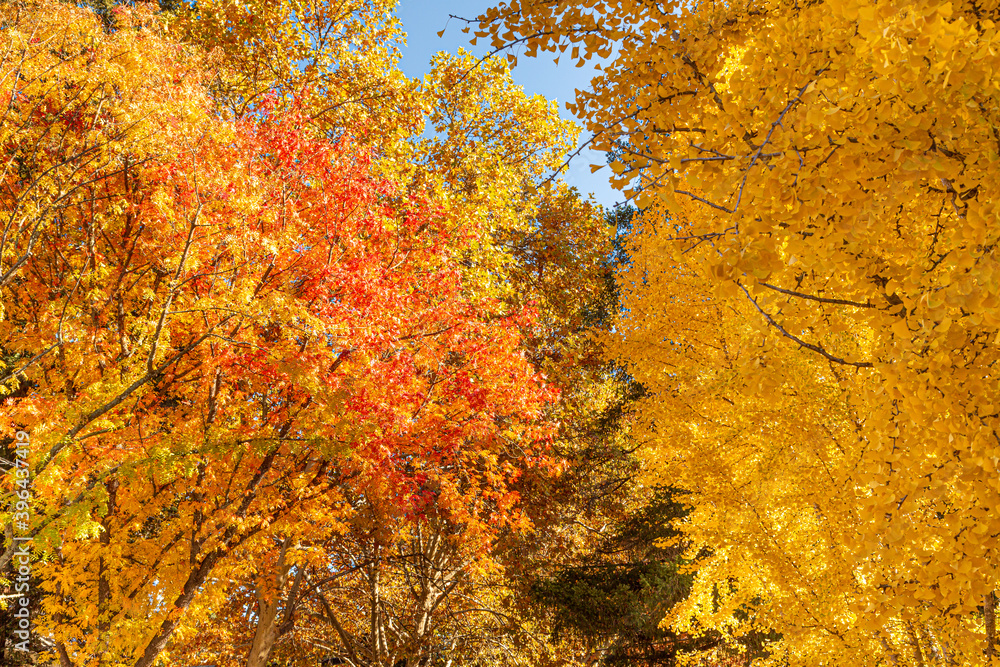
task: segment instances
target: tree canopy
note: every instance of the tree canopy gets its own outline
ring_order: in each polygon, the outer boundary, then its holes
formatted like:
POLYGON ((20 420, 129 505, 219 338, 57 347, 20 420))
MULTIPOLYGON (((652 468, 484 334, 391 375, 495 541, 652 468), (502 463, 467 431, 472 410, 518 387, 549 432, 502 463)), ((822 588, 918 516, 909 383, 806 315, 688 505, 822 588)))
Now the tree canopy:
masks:
POLYGON ((619 665, 996 665, 1000 404, 995 372, 1000 326, 995 177, 1000 161, 997 4, 978 0, 502 1, 471 22, 493 53, 437 53, 423 79, 407 78, 398 65, 404 34, 391 0, 214 0, 145 2, 22 0, 0 3, 0 520, 0 663, 98 665, 602 666, 619 665), (558 177, 580 131, 551 102, 516 85, 509 61, 558 52, 564 65, 599 62, 599 73, 571 104, 629 203, 606 211, 558 177))
POLYGON ((992 546, 1000 532, 996 467, 1000 459, 996 390, 995 173, 998 161, 995 2, 781 1, 756 2, 503 2, 482 16, 478 34, 500 49, 516 43, 526 55, 568 50, 577 61, 603 57, 602 72, 574 103, 601 148, 615 153, 614 178, 641 208, 641 231, 633 236, 630 264, 620 277, 624 309, 607 345, 652 393, 641 409, 649 475, 689 490, 694 513, 684 528, 695 542, 715 547, 714 564, 699 570, 700 590, 728 601, 721 607, 695 595, 666 619, 672 627, 726 628, 734 637, 757 625, 782 633, 768 661, 808 664, 985 664, 996 652, 994 611, 999 562, 992 546), (747 604, 757 611, 745 621, 734 613, 747 604), (729 581, 731 593, 715 593, 721 581, 729 581))

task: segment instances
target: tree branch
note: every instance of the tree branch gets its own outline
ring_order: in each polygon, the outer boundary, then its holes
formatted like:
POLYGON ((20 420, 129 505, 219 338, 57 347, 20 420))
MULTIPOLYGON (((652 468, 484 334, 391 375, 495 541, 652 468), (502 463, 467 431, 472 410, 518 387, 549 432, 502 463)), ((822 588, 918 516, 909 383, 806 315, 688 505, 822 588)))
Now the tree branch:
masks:
POLYGON ((808 343, 790 333, 779 324, 765 311, 761 307, 757 301, 741 283, 737 282, 737 285, 754 305, 758 311, 764 316, 766 320, 784 336, 795 342, 801 347, 811 350, 821 355, 830 361, 839 364, 852 366, 860 368, 870 368, 874 365, 870 362, 856 362, 850 361, 834 356, 818 345, 808 343))

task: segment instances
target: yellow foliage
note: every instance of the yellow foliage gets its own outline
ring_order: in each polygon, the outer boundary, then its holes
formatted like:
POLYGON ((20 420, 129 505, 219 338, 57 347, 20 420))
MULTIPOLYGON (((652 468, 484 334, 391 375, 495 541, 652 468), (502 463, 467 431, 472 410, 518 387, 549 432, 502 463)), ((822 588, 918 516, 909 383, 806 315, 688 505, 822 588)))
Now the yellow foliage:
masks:
POLYGON ((652 470, 690 491, 693 513, 684 528, 696 543, 713 549, 694 596, 668 623, 732 629, 751 622, 782 634, 764 664, 982 664, 997 647, 991 611, 1000 569, 994 545, 1000 526, 997 346, 1000 305, 997 256, 1000 149, 996 3, 883 0, 829 0, 811 3, 780 0, 748 3, 542 2, 503 3, 480 18, 496 47, 520 38, 541 51, 579 44, 583 58, 615 48, 616 55, 574 105, 604 149, 617 152, 617 184, 630 187, 643 211, 631 267, 622 277, 625 313, 609 347, 654 394, 644 405, 646 456, 652 470), (734 599, 719 603, 716 586, 735 581, 734 599))

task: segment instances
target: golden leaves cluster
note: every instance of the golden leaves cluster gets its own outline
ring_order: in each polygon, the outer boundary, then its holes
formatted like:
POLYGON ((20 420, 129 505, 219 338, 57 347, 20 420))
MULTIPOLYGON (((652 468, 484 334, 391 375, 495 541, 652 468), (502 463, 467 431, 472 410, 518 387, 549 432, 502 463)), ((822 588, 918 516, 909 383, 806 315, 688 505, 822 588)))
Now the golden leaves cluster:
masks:
POLYGON ((749 604, 784 638, 770 659, 807 664, 875 664, 881 661, 980 664, 998 650, 991 611, 1000 568, 993 545, 1000 533, 997 341, 1000 298, 997 267, 998 69, 997 3, 875 0, 784 1, 689 3, 667 2, 504 3, 481 18, 495 46, 522 42, 530 50, 581 47, 581 57, 612 56, 575 106, 603 147, 615 154, 614 175, 643 211, 631 267, 622 277, 625 313, 612 346, 656 395, 646 406, 649 463, 692 492, 694 511, 686 529, 716 553, 700 576, 707 586, 732 578, 744 588, 727 610, 703 596, 670 618, 674 624, 740 625, 729 612, 749 604))

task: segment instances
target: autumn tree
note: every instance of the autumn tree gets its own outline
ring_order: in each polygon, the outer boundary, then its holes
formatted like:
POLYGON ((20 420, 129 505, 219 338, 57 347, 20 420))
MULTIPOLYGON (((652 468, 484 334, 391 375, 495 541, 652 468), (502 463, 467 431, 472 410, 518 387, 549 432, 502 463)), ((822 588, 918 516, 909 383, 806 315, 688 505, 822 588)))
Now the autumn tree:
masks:
MULTIPOLYGON (((223 661, 232 659, 230 646, 250 646, 261 636, 261 622, 254 628, 253 610, 268 608, 276 611, 272 621, 275 654, 289 660, 317 659, 316 646, 327 646, 340 659, 358 664, 375 659, 413 664, 439 655, 443 660, 530 661, 544 633, 528 639, 516 598, 522 592, 508 580, 519 563, 511 557, 511 537, 529 530, 527 519, 540 517, 548 501, 535 482, 552 478, 553 469, 531 463, 517 452, 524 445, 508 434, 497 462, 460 466, 464 499, 455 507, 441 492, 437 478, 454 465, 449 458, 425 462, 422 472, 432 476, 425 484, 433 492, 418 512, 405 509, 386 495, 399 495, 399 489, 352 480, 344 488, 345 533, 295 547, 314 556, 294 566, 286 558, 278 571, 260 568, 257 581, 243 579, 230 590, 225 613, 232 623, 218 628, 217 616, 208 617, 198 626, 197 639, 175 649, 193 661, 223 661), (494 476, 487 487, 475 482, 475 471, 499 465, 508 470, 513 484, 509 497, 499 503, 488 487, 502 488, 505 480, 494 476), (279 582, 265 606, 256 592, 279 582)), ((477 239, 456 257, 467 297, 496 299, 496 314, 482 313, 490 328, 497 328, 497 314, 522 312, 527 307, 538 314, 516 320, 522 339, 520 347, 535 367, 564 393, 558 405, 568 405, 568 393, 575 392, 582 405, 565 409, 569 423, 574 410, 583 411, 582 398, 598 355, 584 334, 583 308, 602 289, 607 234, 594 206, 561 184, 552 186, 541 183, 566 149, 567 123, 560 121, 549 103, 526 96, 511 81, 506 65, 499 62, 475 70, 472 58, 440 56, 424 84, 440 134, 415 142, 415 157, 405 183, 410 191, 436 192, 449 222, 471 233, 479 229, 477 239), (579 364, 582 355, 590 354, 590 362, 579 364)), ((445 426, 455 419, 453 399, 435 390, 424 409, 443 412, 445 426)), ((279 545, 266 562, 280 562, 279 545)))
MULTIPOLYGON (((64 204, 52 224, 38 227, 34 248, 6 288, 3 338, 10 353, 24 361, 9 376, 4 429, 27 428, 47 453, 37 462, 34 537, 44 563, 45 615, 35 627, 55 644, 60 664, 153 663, 173 639, 219 608, 227 587, 248 561, 257 565, 260 613, 274 620, 269 566, 282 578, 301 545, 336 530, 344 489, 359 489, 397 514, 443 513, 480 550, 488 515, 495 530, 518 498, 507 489, 521 465, 537 465, 546 455, 535 447, 545 433, 537 411, 547 394, 518 344, 532 314, 470 289, 456 263, 483 243, 482 226, 461 226, 433 201, 374 176, 370 153, 309 127, 307 111, 265 98, 250 116, 232 122, 214 112, 209 83, 212 70, 169 40, 155 17, 118 10, 116 31, 107 32, 87 11, 55 3, 38 8, 11 5, 12 20, 68 47, 45 74, 47 86, 27 97, 26 115, 69 86, 59 76, 89 58, 113 54, 119 64, 151 56, 156 75, 114 82, 127 92, 164 95, 164 112, 134 136, 144 154, 113 153, 120 170, 64 204), (193 94, 180 97, 172 87, 187 84, 193 94)), ((54 113, 39 119, 72 138, 89 127, 54 113)), ((49 43, 25 41, 28 58, 50 53, 49 43)), ((33 184, 23 179, 9 183, 15 197, 33 184)), ((254 641, 253 665, 272 640, 254 641)), ((384 645, 378 641, 369 658, 382 661, 384 645)))
POLYGON ((180 41, 194 43, 206 51, 217 53, 218 66, 210 89, 223 108, 237 117, 253 110, 263 97, 276 97, 282 104, 298 104, 308 121, 332 138, 347 132, 359 143, 372 143, 388 155, 403 145, 403 140, 422 131, 422 106, 417 83, 406 78, 398 67, 402 28, 392 12, 396 0, 294 0, 241 2, 233 0, 200 0, 166 7, 171 33, 180 41))
MULTIPOLYGON (((764 537, 760 543, 741 534, 746 526, 705 515, 691 527, 738 551, 745 563, 718 573, 749 582, 741 598, 760 597, 794 662, 814 661, 984 664, 996 653, 994 606, 998 562, 989 544, 998 536, 996 470, 998 455, 996 382, 992 382, 996 314, 994 198, 990 175, 997 159, 994 4, 833 0, 813 3, 505 3, 483 15, 481 32, 498 47, 522 43, 527 51, 572 49, 571 57, 609 59, 575 106, 603 148, 620 150, 614 176, 644 211, 644 233, 635 240, 637 263, 623 280, 633 291, 617 349, 637 373, 655 379, 661 394, 649 402, 649 462, 676 471, 681 459, 706 463, 703 510, 715 514, 708 497, 741 507, 764 537), (752 469, 765 463, 779 467, 762 477, 752 469), (676 370, 661 370, 666 354, 676 370), (763 442, 760 429, 780 440, 763 442)), ((690 607, 694 617, 717 628, 731 621, 690 607)))
POLYGON ((34 623, 53 663, 153 665, 207 655, 221 664, 267 664, 272 655, 305 658, 304 643, 278 641, 284 636, 320 638, 359 664, 439 659, 522 662, 546 648, 521 617, 510 575, 533 519, 545 516, 544 484, 558 474, 577 415, 594 411, 605 397, 587 387, 600 366, 583 315, 604 281, 605 229, 594 206, 546 176, 574 139, 549 102, 519 91, 502 60, 478 68, 469 56, 439 57, 424 83, 406 81, 395 67, 398 26, 379 3, 198 4, 132 8, 97 2, 98 16, 78 6, 48 2, 4 5, 8 89, 2 299, 4 435, 27 428, 38 446, 33 525, 42 608, 34 623), (416 139, 423 107, 439 134, 416 139))

